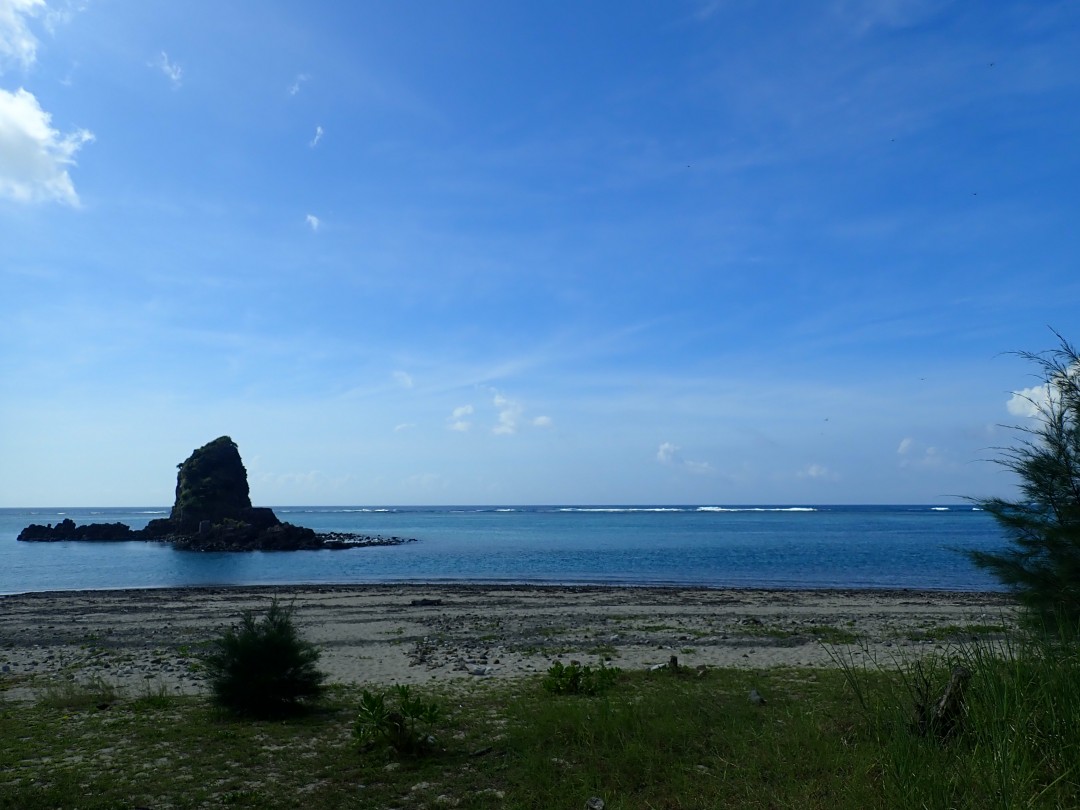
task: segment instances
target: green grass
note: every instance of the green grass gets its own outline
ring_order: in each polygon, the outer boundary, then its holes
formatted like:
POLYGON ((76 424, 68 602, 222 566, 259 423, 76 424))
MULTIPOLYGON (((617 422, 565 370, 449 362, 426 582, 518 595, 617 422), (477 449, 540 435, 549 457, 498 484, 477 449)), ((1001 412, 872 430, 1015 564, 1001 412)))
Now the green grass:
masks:
POLYGON ((904 634, 907 639, 917 641, 922 640, 955 642, 976 640, 988 636, 1003 636, 1008 633, 1008 628, 1002 624, 968 624, 964 625, 945 625, 909 631, 904 634))
POLYGON ((398 757, 390 747, 361 748, 353 736, 363 686, 333 687, 314 713, 272 721, 239 720, 213 708, 206 698, 169 694, 161 686, 102 704, 102 684, 66 685, 30 704, 0 703, 0 808, 238 807, 242 808, 349 807, 574 808, 599 795, 609 808, 705 808, 1080 807, 1080 652, 1075 648, 1015 641, 1004 651, 987 643, 956 648, 901 669, 857 666, 839 656, 833 669, 736 670, 624 672, 608 692, 595 696, 549 694, 537 678, 511 682, 466 681, 415 690, 418 696, 441 705, 434 750, 424 757, 398 757), (913 732, 914 704, 937 696, 957 663, 973 671, 960 733, 944 741, 913 732), (766 705, 756 705, 747 698, 752 687, 766 697, 766 705))

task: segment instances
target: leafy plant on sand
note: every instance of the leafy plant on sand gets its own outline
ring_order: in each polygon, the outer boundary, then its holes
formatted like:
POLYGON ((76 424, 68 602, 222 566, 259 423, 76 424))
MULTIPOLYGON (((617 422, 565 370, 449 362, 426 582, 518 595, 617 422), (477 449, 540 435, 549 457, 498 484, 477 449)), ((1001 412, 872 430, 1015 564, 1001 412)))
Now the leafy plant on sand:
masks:
POLYGON ((1080 624, 1080 353, 1059 334, 1060 347, 1043 353, 1018 353, 1040 367, 1042 383, 1021 393, 1029 406, 1030 426, 1013 426, 1021 438, 1016 446, 1003 449, 999 463, 1019 476, 1022 497, 1014 501, 994 497, 977 503, 994 516, 1009 538, 1011 545, 1005 552, 969 551, 970 558, 1014 591, 1035 622, 1056 632, 1066 631, 1074 636, 1080 624))
POLYGON ((556 660, 548 670, 542 682, 543 688, 554 694, 574 694, 595 695, 606 691, 613 686, 621 670, 616 667, 608 668, 602 662, 595 668, 575 662, 565 665, 556 660))
POLYGON ((373 693, 365 689, 361 695, 360 708, 354 730, 355 737, 364 745, 381 742, 388 744, 400 755, 417 756, 428 753, 434 748, 436 740, 431 731, 442 716, 442 709, 437 702, 426 702, 412 693, 408 685, 398 685, 389 693, 373 693))
POLYGON ((215 641, 212 651, 203 659, 210 682, 212 700, 219 706, 238 714, 267 717, 288 713, 316 700, 323 694, 326 675, 316 667, 321 652, 311 643, 301 639, 293 621, 292 608, 284 606, 275 599, 261 619, 252 611, 244 612, 239 626, 231 628, 215 641))

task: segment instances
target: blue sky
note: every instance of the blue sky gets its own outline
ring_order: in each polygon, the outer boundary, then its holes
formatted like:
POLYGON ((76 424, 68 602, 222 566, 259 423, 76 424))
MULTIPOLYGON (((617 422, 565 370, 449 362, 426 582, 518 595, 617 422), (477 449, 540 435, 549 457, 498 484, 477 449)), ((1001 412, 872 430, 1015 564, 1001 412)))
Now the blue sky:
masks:
POLYGON ((226 433, 239 443, 257 504, 648 503, 930 503, 1013 492, 1013 480, 989 460, 1011 436, 1010 392, 1032 385, 1033 367, 1007 352, 1053 348, 1051 327, 1080 342, 1080 6, 1072 2, 943 2, 912 0, 589 2, 424 2, 0 0, 0 506, 169 504, 177 465, 197 446, 226 433))

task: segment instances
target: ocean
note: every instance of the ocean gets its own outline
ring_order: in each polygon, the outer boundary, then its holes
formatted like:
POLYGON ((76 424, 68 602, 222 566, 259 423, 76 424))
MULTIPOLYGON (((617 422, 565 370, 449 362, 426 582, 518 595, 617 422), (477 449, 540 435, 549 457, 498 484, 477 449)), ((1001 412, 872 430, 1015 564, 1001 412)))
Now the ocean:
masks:
POLYGON ((183 552, 160 543, 19 543, 16 536, 28 523, 56 523, 68 517, 78 523, 121 521, 136 529, 169 512, 165 507, 134 508, 0 509, 0 594, 65 590, 237 585, 342 584, 401 582, 452 583, 522 583, 703 586, 708 587, 925 589, 971 591, 999 590, 998 582, 969 562, 962 550, 1003 548, 1005 538, 990 515, 969 506, 722 506, 684 506, 274 507, 280 519, 312 529, 415 538, 418 542, 403 545, 332 551, 221 553, 183 552))

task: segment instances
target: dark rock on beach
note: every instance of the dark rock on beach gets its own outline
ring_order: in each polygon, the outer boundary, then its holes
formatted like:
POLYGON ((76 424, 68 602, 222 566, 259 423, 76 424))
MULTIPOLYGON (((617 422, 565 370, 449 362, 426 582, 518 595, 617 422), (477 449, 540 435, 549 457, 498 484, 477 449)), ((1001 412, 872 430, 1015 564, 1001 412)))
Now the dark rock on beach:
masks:
POLYGON ((321 535, 312 530, 280 521, 272 509, 251 506, 247 476, 237 446, 228 436, 223 436, 192 452, 190 457, 179 465, 175 499, 169 518, 151 520, 144 529, 134 530, 122 523, 77 525, 68 518, 55 526, 31 524, 16 539, 24 541, 119 541, 142 540, 169 542, 177 549, 197 551, 269 551, 343 549, 375 545, 397 545, 411 540, 397 537, 386 538, 340 533, 321 535))

